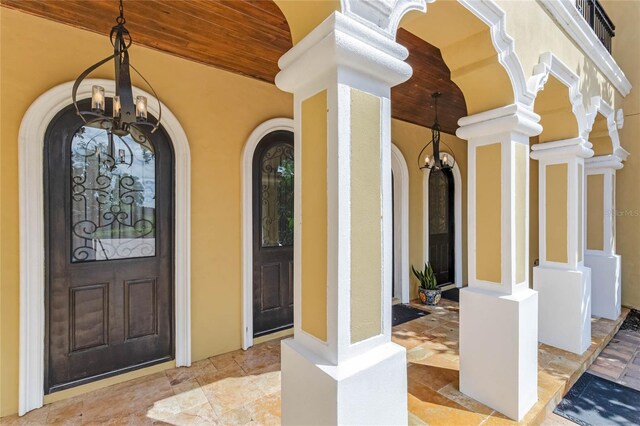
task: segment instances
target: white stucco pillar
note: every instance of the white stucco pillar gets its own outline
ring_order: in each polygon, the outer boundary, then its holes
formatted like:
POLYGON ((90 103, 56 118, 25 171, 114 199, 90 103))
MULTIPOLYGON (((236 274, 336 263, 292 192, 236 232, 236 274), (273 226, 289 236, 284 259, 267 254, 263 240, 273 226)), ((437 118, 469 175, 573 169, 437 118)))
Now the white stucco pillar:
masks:
POLYGON ((516 420, 521 420, 537 399, 538 293, 529 288, 528 278, 529 186, 529 138, 542 132, 538 115, 517 104, 507 106, 459 119, 458 137, 468 140, 468 262, 469 286, 460 291, 460 391, 516 420))
POLYGON ((390 37, 336 11, 280 59, 276 83, 278 87, 294 94, 295 152, 294 337, 282 342, 282 423, 292 425, 317 424, 407 424, 407 407, 406 355, 404 348, 391 342, 392 231, 391 196, 390 88, 408 79, 412 69, 404 62, 409 52, 390 37))
POLYGON ((623 167, 621 159, 614 155, 592 157, 585 161, 586 173, 586 244, 585 265, 591 268, 592 274, 592 315, 610 319, 617 319, 621 313, 621 257, 616 254, 615 238, 616 234, 615 185, 616 171, 623 167))
POLYGON ((580 138, 541 143, 532 146, 531 158, 538 160, 539 172, 539 266, 533 268, 533 288, 539 293, 539 341, 580 355, 588 349, 591 343, 591 270, 584 265, 584 224, 585 188, 584 160, 594 155, 590 142, 580 138))

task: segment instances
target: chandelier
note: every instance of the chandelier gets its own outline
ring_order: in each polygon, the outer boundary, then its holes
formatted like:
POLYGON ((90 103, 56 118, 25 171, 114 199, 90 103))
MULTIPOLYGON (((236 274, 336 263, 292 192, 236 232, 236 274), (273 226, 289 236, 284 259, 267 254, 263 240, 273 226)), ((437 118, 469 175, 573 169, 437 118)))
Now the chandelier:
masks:
POLYGON ((161 105, 153 88, 129 61, 129 55, 128 50, 132 43, 132 39, 129 32, 125 27, 125 22, 122 0, 119 1, 119 15, 116 19, 116 24, 110 32, 110 39, 114 49, 114 53, 86 69, 75 81, 72 91, 72 100, 77 113, 82 119, 86 125, 107 130, 110 136, 115 135, 121 137, 129 135, 136 141, 140 143, 149 143, 146 128, 152 133, 159 127, 161 118, 161 105), (112 100, 112 111, 106 112, 106 105, 105 88, 97 85, 92 86, 91 107, 90 111, 81 111, 77 102, 77 92, 81 83, 90 73, 111 60, 115 63, 115 95, 112 100), (154 124, 148 121, 147 100, 146 96, 137 96, 134 100, 132 88, 130 68, 149 86, 158 104, 158 117, 154 124))
MULTIPOLYGON (((448 152, 441 152, 440 147, 440 126, 438 120, 438 98, 442 95, 441 92, 435 92, 431 95, 434 100, 435 106, 435 120, 432 126, 432 139, 423 147, 418 156, 418 165, 420 169, 438 170, 451 169, 455 163, 455 159, 453 155, 448 152), (428 153, 423 157, 429 146, 432 146, 432 152, 430 156, 428 153)), ((443 143, 449 151, 452 151, 448 145, 444 141, 443 143)))

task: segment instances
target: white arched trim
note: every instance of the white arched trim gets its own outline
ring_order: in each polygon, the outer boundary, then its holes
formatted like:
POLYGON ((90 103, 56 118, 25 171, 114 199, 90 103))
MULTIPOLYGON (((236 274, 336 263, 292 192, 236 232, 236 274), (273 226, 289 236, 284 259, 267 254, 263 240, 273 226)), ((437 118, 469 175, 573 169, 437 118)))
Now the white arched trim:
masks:
POLYGON ((244 351, 253 345, 253 212, 252 189, 252 170, 253 158, 256 148, 261 140, 269 133, 280 130, 294 131, 294 121, 290 118, 273 118, 259 125, 250 135, 244 147, 242 159, 243 221, 243 249, 242 253, 243 271, 243 298, 242 345, 244 351))
MULTIPOLYGON (((459 168, 456 162, 452 170, 454 181, 454 229, 455 277, 455 285, 459 288, 463 287, 462 272, 462 180, 459 168)), ((423 177, 423 254, 425 263, 429 261, 429 184, 430 170, 426 168, 423 177)))
POLYGON ((588 125, 587 134, 590 133, 597 117, 598 113, 605 117, 607 124, 607 131, 612 144, 612 156, 621 162, 626 160, 630 153, 621 146, 618 129, 621 127, 621 123, 617 123, 616 119, 616 115, 625 117, 623 114, 616 114, 615 110, 605 101, 599 96, 591 97, 591 102, 588 110, 587 117, 588 125))
POLYGON ((545 52, 540 55, 538 64, 534 66, 533 72, 528 82, 529 88, 537 97, 537 93, 543 90, 547 82, 550 74, 568 88, 569 96, 569 100, 572 107, 572 111, 577 121, 579 136, 586 139, 589 132, 589 127, 587 113, 583 103, 583 98, 580 89, 580 77, 574 72, 551 52, 545 52))
POLYGON ((409 253, 409 172, 408 167, 403 155, 396 145, 391 143, 391 166, 394 178, 393 182, 394 198, 393 206, 394 224, 394 239, 393 243, 394 251, 394 294, 400 299, 401 303, 409 303, 409 272, 410 268, 409 253))
MULTIPOLYGON (((19 132, 20 256, 20 338, 19 373, 19 415, 43 406, 44 364, 45 297, 44 222, 43 155, 45 133, 52 119, 63 109, 72 103, 71 95, 73 82, 68 82, 50 89, 35 100, 24 115, 19 132)), ((177 366, 189 366, 191 361, 190 310, 190 153, 187 137, 177 119, 163 103, 162 108, 162 124, 173 144, 175 156, 175 282, 175 360, 177 366)), ((86 79, 78 90, 78 99, 90 98, 92 85, 104 86, 107 96, 115 95, 114 81, 101 79, 86 79)), ((143 95, 153 100, 152 95, 134 87, 134 96, 143 95)), ((149 112, 158 116, 157 104, 150 102, 148 106, 149 112)))

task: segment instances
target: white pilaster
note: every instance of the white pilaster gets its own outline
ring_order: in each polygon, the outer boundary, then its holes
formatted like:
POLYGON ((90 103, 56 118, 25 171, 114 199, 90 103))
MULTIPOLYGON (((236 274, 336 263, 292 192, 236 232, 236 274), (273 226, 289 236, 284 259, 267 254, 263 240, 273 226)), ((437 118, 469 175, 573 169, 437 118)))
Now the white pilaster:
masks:
POLYGON ((407 407, 406 354, 403 348, 391 342, 391 301, 392 267, 390 88, 408 79, 411 74, 411 67, 403 61, 409 55, 406 49, 374 29, 351 17, 335 12, 279 60, 281 71, 276 78, 277 87, 294 94, 295 157, 296 165, 295 182, 294 307, 294 337, 282 342, 282 424, 407 424, 407 407), (310 218, 313 213, 305 212, 305 203, 325 196, 326 191, 326 216, 310 218), (304 245, 326 223, 326 238, 320 245, 304 245), (319 291, 316 303, 325 303, 327 308, 308 316, 316 301, 305 298, 309 293, 319 291), (305 154, 326 144, 318 158, 305 159, 305 154), (372 250, 367 267, 363 262, 358 249, 372 250), (320 94, 322 108, 309 109, 307 101, 316 102, 320 94), (315 264, 314 274, 304 269, 307 264, 315 264), (316 187, 303 189, 315 177, 316 187), (326 255, 326 264, 312 262, 326 255), (326 282, 318 282, 317 277, 326 273, 326 282), (366 180, 362 176, 377 176, 378 181, 366 180), (307 127, 311 121, 316 123, 313 132, 307 127), (313 167, 326 158, 326 166, 313 167), (364 283, 361 275, 370 277, 364 283), (367 211, 363 205, 374 206, 367 211))
POLYGON ((590 143, 580 138, 536 144, 532 148, 531 158, 539 161, 539 237, 540 265, 533 268, 533 287, 539 294, 539 341, 574 353, 581 354, 588 349, 591 343, 591 270, 584 265, 585 182, 584 173, 584 159, 593 155, 590 143))
MULTIPOLYGON (((602 223, 601 232, 602 241, 595 244, 587 241, 585 257, 585 265, 592 269, 592 285, 591 289, 592 301, 592 315, 613 320, 618 318, 621 313, 621 257, 616 252, 615 238, 616 234, 615 185, 616 171, 623 167, 622 159, 615 155, 593 157, 585 161, 586 172, 587 176, 600 176, 602 180, 602 193, 595 194, 592 188, 587 185, 587 197, 598 197, 596 202, 601 204, 603 214, 600 216, 600 208, 597 213, 600 217, 591 219, 602 223)), ((595 230, 586 229, 587 236, 595 230)), ((590 214, 588 209, 586 215, 590 214)))
POLYGON ((528 286, 529 172, 529 137, 540 133, 539 116, 518 104, 515 104, 459 119, 458 137, 468 140, 469 161, 468 188, 468 229, 469 287, 460 290, 460 391, 516 420, 520 420, 537 400, 537 364, 538 294, 528 286))

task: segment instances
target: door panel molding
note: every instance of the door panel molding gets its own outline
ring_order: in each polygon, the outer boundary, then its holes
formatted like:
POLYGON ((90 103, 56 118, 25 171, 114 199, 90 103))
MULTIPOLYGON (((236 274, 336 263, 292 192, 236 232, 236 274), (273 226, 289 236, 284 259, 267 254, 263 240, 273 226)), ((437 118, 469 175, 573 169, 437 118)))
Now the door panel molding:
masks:
POLYGON ((242 183, 243 217, 242 238, 243 248, 242 252, 243 272, 243 286, 242 343, 242 348, 246 350, 253 345, 253 181, 253 160, 255 151, 260 141, 269 133, 280 130, 294 132, 294 119, 281 117, 268 120, 255 128, 248 138, 243 151, 242 162, 242 183))
MULTIPOLYGON (((50 89, 35 100, 24 115, 19 132, 19 168, 20 222, 20 348, 19 371, 19 415, 40 407, 44 401, 45 306, 44 217, 43 159, 45 134, 50 123, 59 112, 72 103, 71 94, 73 82, 67 82, 50 89)), ((162 124, 173 145, 175 166, 175 223, 174 230, 175 258, 174 262, 175 308, 175 360, 177 366, 189 366, 191 362, 190 307, 190 154, 188 140, 184 131, 174 114, 163 104, 162 124)), ((78 99, 90 98, 92 85, 104 86, 108 96, 114 96, 115 86, 113 80, 97 79, 86 79, 78 90, 78 99)), ((151 98, 151 94, 134 87, 134 96, 142 95, 151 98)), ((149 112, 157 116, 159 112, 155 103, 149 103, 149 112)))
MULTIPOLYGON (((462 272, 462 180, 459 168, 457 162, 452 169, 454 181, 454 236, 455 246, 454 250, 455 256, 455 286, 459 288, 463 287, 462 272)), ((425 263, 429 261, 429 185, 430 170, 425 168, 423 176, 423 259, 425 263)))

